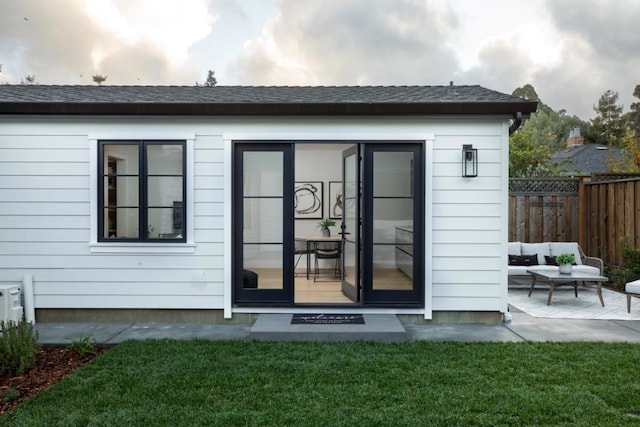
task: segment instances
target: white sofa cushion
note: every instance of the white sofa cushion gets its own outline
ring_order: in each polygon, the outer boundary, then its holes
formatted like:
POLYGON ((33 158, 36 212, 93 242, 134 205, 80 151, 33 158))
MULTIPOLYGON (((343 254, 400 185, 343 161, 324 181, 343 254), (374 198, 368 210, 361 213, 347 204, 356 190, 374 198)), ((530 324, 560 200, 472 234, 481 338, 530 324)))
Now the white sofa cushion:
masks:
POLYGON ((599 268, 587 265, 581 264, 577 265, 574 265, 572 268, 573 271, 592 274, 596 275, 600 275, 600 272, 599 268))
POLYGON ((521 251, 521 242, 509 242, 508 245, 508 255, 515 255, 519 256, 522 254, 521 251))
POLYGON ((625 284, 625 291, 628 293, 640 294, 640 279, 635 281, 633 281, 625 284))
POLYGON ((551 256, 557 256, 563 253, 569 253, 574 254, 577 265, 581 265, 582 261, 580 255, 580 253, 577 242, 549 242, 549 248, 551 256))
POLYGON ((543 243, 522 243, 521 246, 522 255, 530 255, 537 254, 538 258, 538 264, 542 265, 546 264, 545 255, 551 255, 549 248, 549 244, 545 242, 543 243))

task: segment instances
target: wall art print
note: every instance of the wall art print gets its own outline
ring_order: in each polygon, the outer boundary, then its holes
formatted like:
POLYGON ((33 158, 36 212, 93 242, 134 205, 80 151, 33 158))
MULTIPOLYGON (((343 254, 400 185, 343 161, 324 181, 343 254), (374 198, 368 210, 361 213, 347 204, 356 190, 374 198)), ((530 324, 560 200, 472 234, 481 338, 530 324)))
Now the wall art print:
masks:
POLYGON ((295 219, 321 219, 323 216, 323 182, 319 181, 301 181, 299 182, 295 182, 294 195, 294 203, 295 219))
POLYGON ((333 219, 341 219, 342 217, 343 206, 342 181, 329 181, 329 217, 333 219))

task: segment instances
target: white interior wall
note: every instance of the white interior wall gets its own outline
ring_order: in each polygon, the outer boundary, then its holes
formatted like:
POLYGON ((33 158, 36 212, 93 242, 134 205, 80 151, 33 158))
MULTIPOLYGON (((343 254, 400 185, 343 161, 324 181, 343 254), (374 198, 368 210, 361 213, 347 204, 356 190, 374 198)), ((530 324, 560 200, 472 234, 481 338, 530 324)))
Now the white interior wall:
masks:
MULTIPOLYGON (((342 181, 342 152, 352 145, 346 144, 315 143, 311 144, 297 143, 295 147, 295 181, 310 181, 323 183, 322 210, 322 218, 328 218, 330 213, 329 188, 329 181, 342 181)), ((319 219, 295 219, 295 237, 302 238, 321 235, 318 226, 319 219)), ((336 220, 336 226, 331 228, 331 234, 334 235, 340 231, 340 220, 336 220)), ((306 265, 306 257, 303 256, 298 265, 297 269, 304 269, 306 265)))

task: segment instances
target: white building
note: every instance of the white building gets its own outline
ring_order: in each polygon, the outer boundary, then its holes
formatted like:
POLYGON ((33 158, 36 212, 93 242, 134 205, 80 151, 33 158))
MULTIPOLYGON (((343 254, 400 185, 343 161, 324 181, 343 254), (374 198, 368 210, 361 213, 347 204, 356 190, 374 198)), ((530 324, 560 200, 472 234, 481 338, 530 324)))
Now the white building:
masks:
POLYGON ((22 86, 0 85, 0 283, 30 282, 37 321, 150 319, 154 320, 215 321, 263 312, 295 313, 308 311, 411 314, 436 321, 499 321, 507 308, 508 134, 536 108, 536 103, 475 86, 403 87, 208 87, 22 86), (306 239, 313 250, 320 234, 316 223, 331 216, 338 224, 331 228, 341 259, 320 259, 320 274, 314 282, 315 253, 297 260, 295 238, 306 239))

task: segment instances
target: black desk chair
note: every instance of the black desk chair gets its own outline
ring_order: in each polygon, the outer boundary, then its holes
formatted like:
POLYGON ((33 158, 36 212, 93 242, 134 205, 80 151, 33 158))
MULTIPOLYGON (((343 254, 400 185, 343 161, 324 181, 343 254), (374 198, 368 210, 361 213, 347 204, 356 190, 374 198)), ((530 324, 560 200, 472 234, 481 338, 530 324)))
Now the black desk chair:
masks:
POLYGON ((335 260, 334 273, 334 278, 341 279, 341 267, 342 245, 342 241, 330 241, 326 242, 320 241, 322 242, 315 242, 313 246, 314 251, 313 251, 315 260, 314 271, 314 282, 317 281, 320 274, 319 260, 335 260))

